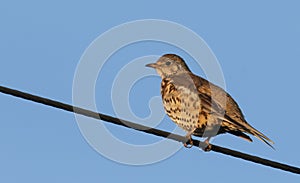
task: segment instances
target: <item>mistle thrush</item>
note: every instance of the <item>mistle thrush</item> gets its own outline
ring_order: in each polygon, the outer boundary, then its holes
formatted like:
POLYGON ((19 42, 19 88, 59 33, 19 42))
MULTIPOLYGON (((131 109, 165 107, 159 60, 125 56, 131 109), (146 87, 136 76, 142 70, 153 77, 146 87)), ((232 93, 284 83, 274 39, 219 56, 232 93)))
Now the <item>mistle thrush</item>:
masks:
MULTIPOLYGON (((226 91, 203 78, 192 73, 182 58, 174 54, 165 54, 155 63, 148 64, 145 66, 154 68, 162 79, 161 86, 161 92, 164 108, 168 116, 180 127, 187 132, 186 138, 191 139, 191 135, 208 138, 204 141, 209 145, 209 139, 213 136, 224 133, 229 133, 252 142, 252 139, 246 134, 250 134, 256 137, 272 147, 273 141, 247 123, 238 105, 230 95, 226 91)), ((183 144, 187 147, 187 143, 183 144)))

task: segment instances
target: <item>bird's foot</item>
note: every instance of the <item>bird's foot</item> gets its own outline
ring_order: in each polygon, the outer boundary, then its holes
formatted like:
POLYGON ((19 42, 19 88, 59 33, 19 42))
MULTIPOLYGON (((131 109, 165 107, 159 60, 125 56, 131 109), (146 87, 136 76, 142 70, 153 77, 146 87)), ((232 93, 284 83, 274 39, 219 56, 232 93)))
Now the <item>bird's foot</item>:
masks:
POLYGON ((208 137, 204 142, 206 145, 202 147, 202 150, 206 152, 207 152, 211 151, 212 147, 213 146, 209 143, 210 137, 208 137))
POLYGON ((206 152, 212 151, 211 150, 212 148, 211 144, 209 144, 203 148, 201 149, 206 152))
POLYGON ((184 147, 187 148, 191 148, 193 145, 193 139, 192 141, 191 136, 187 136, 188 139, 187 142, 184 143, 184 147))

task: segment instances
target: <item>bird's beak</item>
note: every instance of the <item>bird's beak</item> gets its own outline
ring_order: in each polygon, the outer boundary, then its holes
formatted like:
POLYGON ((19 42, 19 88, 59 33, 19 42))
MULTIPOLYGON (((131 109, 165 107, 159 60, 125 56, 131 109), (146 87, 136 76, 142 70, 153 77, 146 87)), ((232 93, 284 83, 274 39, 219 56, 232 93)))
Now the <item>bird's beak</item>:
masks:
POLYGON ((144 65, 147 67, 156 68, 157 66, 157 64, 155 63, 152 63, 144 65))

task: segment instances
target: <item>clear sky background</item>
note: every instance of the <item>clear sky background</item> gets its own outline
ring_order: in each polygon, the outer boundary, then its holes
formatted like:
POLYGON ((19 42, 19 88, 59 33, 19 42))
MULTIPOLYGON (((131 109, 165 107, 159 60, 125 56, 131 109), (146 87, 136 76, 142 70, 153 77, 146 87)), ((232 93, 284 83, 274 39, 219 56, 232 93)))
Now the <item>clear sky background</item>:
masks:
MULTIPOLYGON (((95 1, 56 1, 47 2, 27 0, 29 1, 0 1, 0 85, 6 86, 72 104, 72 85, 76 67, 84 51, 94 39, 109 29, 125 22, 142 19, 161 19, 176 22, 190 28, 204 39, 217 57, 224 73, 227 91, 238 101, 249 123, 270 137, 275 143, 276 152, 256 139, 252 144, 229 135, 223 135, 214 139, 213 143, 270 159, 294 165, 300 166, 299 130, 300 126, 298 115, 300 99, 299 71, 300 65, 300 3, 296 1, 253 1, 249 2, 233 1, 191 1, 185 2, 163 1, 130 1, 102 3, 95 1)), ((100 155, 86 142, 77 125, 73 114, 23 100, 0 94, 1 117, 0 140, 0 182, 115 182, 119 181, 146 182, 166 181, 171 182, 261 182, 299 182, 299 176, 215 153, 204 153, 196 148, 188 149, 183 148, 166 160, 154 164, 142 166, 134 166, 119 164, 100 155)), ((117 71, 135 58, 148 55, 160 55, 166 53, 177 53, 188 59, 187 54, 176 48, 164 44, 154 43, 138 43, 120 50, 106 63, 106 71, 100 77, 114 78, 117 71)), ((130 107, 137 116, 146 117, 150 114, 148 100, 153 96, 158 96, 160 81, 157 76, 139 81, 134 87, 130 95, 130 107)), ((157 142, 160 138, 118 127, 107 125, 115 135, 132 143, 157 142)), ((98 79, 97 84, 97 104, 99 112, 114 115, 109 96, 111 84, 98 79)), ((167 116, 160 127, 169 131, 173 128, 167 116)), ((192 71, 203 76, 201 69, 187 59, 192 71)))

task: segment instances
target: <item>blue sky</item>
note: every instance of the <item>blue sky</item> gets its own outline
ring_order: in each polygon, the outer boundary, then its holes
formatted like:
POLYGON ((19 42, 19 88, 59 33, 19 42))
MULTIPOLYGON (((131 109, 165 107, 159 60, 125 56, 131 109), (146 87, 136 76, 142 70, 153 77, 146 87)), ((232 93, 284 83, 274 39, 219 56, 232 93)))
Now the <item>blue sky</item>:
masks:
MULTIPOLYGON (((139 1, 102 3, 95 1, 84 2, 62 1, 43 2, 42 1, 1 1, 0 6, 0 20, 1 24, 0 35, 0 81, 1 85, 10 87, 64 102, 72 104, 72 89, 75 72, 83 53, 96 38, 111 28, 130 21, 145 19, 160 19, 176 22, 192 30, 204 39, 219 61, 225 78, 227 91, 236 99, 250 124, 266 134, 275 142, 276 152, 256 139, 250 143, 229 135, 224 135, 214 138, 213 143, 270 159, 294 165, 300 166, 298 140, 299 119, 297 117, 300 99, 299 72, 300 45, 299 2, 295 1, 276 2, 270 1, 253 1, 249 2, 231 1, 196 1, 176 3, 172 1, 157 1, 143 2, 139 1)), ((244 182, 263 181, 278 182, 282 181, 295 182, 300 179, 295 175, 212 152, 204 153, 195 148, 189 149, 182 148, 172 156, 158 163, 141 166, 124 165, 110 160, 101 155, 90 146, 81 134, 73 114, 41 105, 0 94, 1 112, 0 142, 1 146, 0 159, 0 182, 111 182, 122 181, 141 182, 168 181, 172 182, 195 181, 218 181, 244 182)), ((185 52, 173 46, 154 42, 142 42, 127 46, 117 51, 106 63, 96 82, 96 104, 99 112, 115 115, 110 96, 113 79, 118 71, 136 58, 149 55, 159 55, 170 52, 179 54, 185 58, 192 71, 203 76, 203 72, 185 52)), ((144 118, 150 114, 148 102, 151 97, 159 95, 160 78, 152 76, 144 78, 135 83, 129 95, 130 108, 137 117, 144 118)), ((105 125, 113 134, 126 142, 136 144, 152 143, 162 140, 157 137, 110 125, 105 125)), ((174 126, 166 116, 158 127, 169 131, 174 130, 174 126)))

